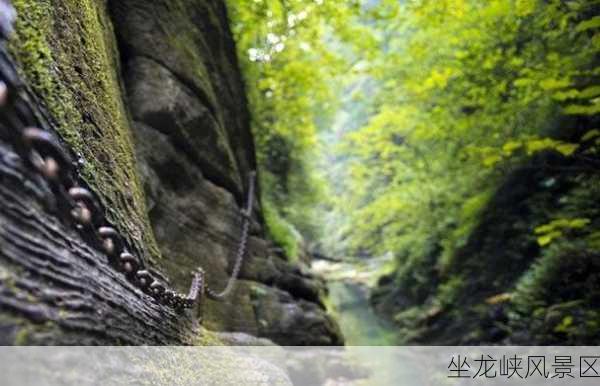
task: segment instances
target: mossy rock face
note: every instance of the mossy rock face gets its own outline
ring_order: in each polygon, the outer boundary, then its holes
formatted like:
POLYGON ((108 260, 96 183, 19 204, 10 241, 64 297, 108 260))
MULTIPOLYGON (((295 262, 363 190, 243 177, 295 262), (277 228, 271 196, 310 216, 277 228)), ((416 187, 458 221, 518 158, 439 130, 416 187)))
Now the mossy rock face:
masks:
POLYGON ((237 199, 241 201, 249 171, 255 168, 253 139, 249 129, 249 117, 243 84, 238 67, 234 43, 229 32, 228 19, 224 3, 201 0, 160 0, 156 1, 130 0, 114 5, 111 10, 118 32, 119 42, 123 56, 124 72, 133 118, 168 135, 180 150, 201 166, 203 174, 215 183, 234 193, 237 199), (177 120, 169 119, 176 114, 177 120))
POLYGON ((56 130, 80 157, 82 175, 88 184, 98 193, 106 208, 111 208, 107 216, 130 238, 130 242, 146 256, 156 259, 159 255, 146 214, 145 201, 137 173, 130 123, 123 97, 119 74, 120 61, 111 20, 109 16, 106 1, 96 0, 17 0, 13 2, 18 14, 15 33, 10 41, 10 48, 22 70, 25 79, 53 118, 56 130))
MULTIPOLYGON (((241 208, 245 204, 249 172, 257 168, 244 87, 223 1, 194 0, 14 0, 19 15, 10 50, 41 108, 52 118, 50 124, 80 159, 82 179, 99 195, 109 219, 129 240, 129 244, 169 278, 170 284, 183 293, 188 291, 192 269, 205 268, 209 285, 217 291, 223 289, 231 273, 241 235, 241 208)), ((210 339, 194 338, 193 315, 178 315, 135 291, 129 281, 105 263, 106 257, 92 250, 93 258, 87 257, 89 246, 69 227, 56 239, 43 240, 50 256, 29 256, 27 241, 18 245, 24 250, 4 250, 0 244, 0 277, 0 285, 24 313, 33 308, 38 319, 33 326, 15 317, 0 326, 10 331, 10 343, 167 344, 216 344, 210 339), (65 278, 57 274, 51 280, 68 283, 72 274, 82 281, 83 291, 68 287, 56 292, 48 281, 40 280, 28 290, 22 289, 30 268, 19 265, 43 260, 38 272, 57 261, 77 268, 65 278), (102 302, 96 308, 89 306, 88 312, 102 314, 104 319, 88 316, 85 328, 109 331, 100 333, 80 331, 76 311, 64 306, 63 295, 85 302, 102 302), (28 293, 51 292, 39 301, 28 293), (34 306, 22 300, 29 295, 34 306), (87 296, 99 290, 103 296, 87 296), (82 261, 91 266, 77 265, 82 261)), ((241 274, 241 280, 230 298, 223 302, 206 301, 202 306, 204 326, 213 330, 243 332, 272 339, 279 344, 295 345, 303 343, 336 344, 342 341, 339 329, 320 304, 322 283, 272 253, 263 228, 264 221, 259 202, 255 198, 248 252, 241 274), (293 318, 284 318, 286 307, 295 309, 293 318), (257 287, 265 296, 257 297, 257 287)), ((38 209, 43 222, 38 234, 45 235, 43 226, 54 226, 55 216, 38 209)), ((20 222, 7 210, 0 210, 0 221, 20 222)), ((24 188, 18 181, 8 187, 20 193, 24 188)))

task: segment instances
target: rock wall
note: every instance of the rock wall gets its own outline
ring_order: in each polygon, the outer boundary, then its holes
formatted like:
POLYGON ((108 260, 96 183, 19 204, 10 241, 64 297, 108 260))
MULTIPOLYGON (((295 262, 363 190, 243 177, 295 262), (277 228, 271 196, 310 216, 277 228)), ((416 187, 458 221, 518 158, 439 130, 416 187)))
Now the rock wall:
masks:
MULTIPOLYGON (((177 289, 185 293, 192 269, 201 266, 207 271, 210 286, 220 290, 231 272, 240 233, 240 209, 245 199, 248 172, 256 168, 244 88, 222 0, 125 0, 115 1, 86 0, 19 0, 14 3, 20 16, 9 48, 31 90, 35 106, 54 118, 39 124, 57 132, 81 159, 82 176, 108 209, 107 215, 148 263, 165 273, 177 289)), ((2 177, 4 193, 0 200, 4 204, 12 197, 21 197, 16 210, 0 204, 0 293, 2 341, 8 343, 197 343, 189 317, 177 317, 142 294, 103 264, 105 257, 90 248, 67 225, 38 203, 34 193, 40 183, 21 166, 5 162, 2 177), (52 297, 38 296, 52 288, 82 300, 91 310, 81 311, 52 297), (39 273, 52 269, 53 261, 72 267, 49 278, 39 273), (87 270, 85 286, 70 288, 68 283, 87 270), (30 226, 36 228, 36 257, 31 253, 30 226), (28 308, 49 311, 38 313, 34 325, 28 308), (21 178, 9 179, 10 170, 20 170, 21 178), (20 283, 29 275, 34 275, 26 289, 20 283), (101 309, 106 318, 95 318, 93 309, 101 309), (27 207, 36 208, 34 217, 24 215, 27 207), (74 323, 81 315, 85 314, 85 323, 74 323), (61 244, 77 246, 63 251, 61 244), (166 314, 170 323, 160 324, 166 314)), ((342 344, 341 334, 319 300, 325 285, 303 268, 290 263, 273 253, 270 242, 266 240, 261 209, 256 201, 248 252, 235 293, 223 303, 208 301, 203 305, 203 325, 210 330, 244 332, 283 344, 342 344)), ((2 142, 2 155, 11 154, 10 144, 2 142)))

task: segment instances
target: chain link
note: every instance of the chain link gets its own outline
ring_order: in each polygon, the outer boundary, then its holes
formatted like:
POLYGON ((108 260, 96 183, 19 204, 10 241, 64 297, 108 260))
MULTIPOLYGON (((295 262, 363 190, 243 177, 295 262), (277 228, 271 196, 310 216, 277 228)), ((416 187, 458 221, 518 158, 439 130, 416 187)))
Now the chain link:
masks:
MULTIPOLYGON (((109 263, 117 270, 123 273, 128 280, 160 303, 178 310, 190 309, 200 302, 203 295, 215 300, 222 300, 231 292, 240 273, 247 247, 254 202, 256 173, 252 170, 249 179, 246 208, 241 211, 242 223, 241 236, 232 273, 222 291, 217 292, 206 285, 204 269, 199 268, 194 272, 188 295, 179 293, 171 288, 145 268, 143 260, 133 254, 120 233, 107 221, 104 209, 94 195, 77 176, 77 165, 58 137, 49 131, 30 126, 30 122, 39 122, 20 93, 23 83, 19 77, 12 61, 8 60, 0 66, 0 117, 3 129, 8 129, 8 135, 21 159, 47 181, 53 192, 59 199, 59 208, 65 208, 69 219, 73 222, 76 229, 86 236, 92 235, 93 242, 108 258, 109 263)), ((0 43, 3 53, 8 57, 4 45, 12 30, 16 14, 10 3, 0 0, 0 43)))
POLYGON ((245 210, 242 213, 242 231, 235 262, 231 275, 224 289, 220 292, 216 292, 206 285, 205 288, 206 296, 214 300, 219 300, 225 298, 233 289, 236 281, 239 275, 246 252, 254 201, 255 172, 251 172, 249 179, 249 188, 246 206, 245 210))

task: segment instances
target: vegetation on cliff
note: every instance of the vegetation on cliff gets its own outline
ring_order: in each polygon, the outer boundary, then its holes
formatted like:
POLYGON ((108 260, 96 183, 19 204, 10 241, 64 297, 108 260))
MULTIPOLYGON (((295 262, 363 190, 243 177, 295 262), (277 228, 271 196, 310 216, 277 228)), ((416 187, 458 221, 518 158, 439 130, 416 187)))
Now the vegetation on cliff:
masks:
MULTIPOLYGON (((275 254, 264 232, 264 216, 260 203, 255 201, 247 242, 242 242, 242 209, 248 196, 250 171, 256 170, 254 139, 250 129, 247 101, 224 2, 199 0, 127 0, 121 1, 13 0, 17 13, 15 29, 5 49, 1 49, 2 77, 8 87, 1 118, 0 139, 0 344, 168 344, 263 343, 253 337, 267 337, 278 344, 340 344, 344 341, 334 320, 328 315, 319 298, 325 287, 320 279, 275 254), (203 300, 201 310, 187 312, 173 306, 170 291, 163 296, 148 293, 147 283, 186 294, 190 291, 191 273, 201 267, 205 271, 207 284, 217 292, 226 286, 235 271, 236 251, 244 246, 246 254, 233 291, 224 301, 203 300), (59 163, 59 174, 69 178, 44 179, 28 161, 30 147, 23 129, 31 126, 47 131, 41 159, 53 166, 55 141, 73 157, 72 167, 59 163), (100 227, 116 227, 111 248, 101 236, 100 227), (74 197, 83 190, 100 201, 98 206, 74 197), (205 330, 245 332, 215 336, 205 330), (24 87, 12 87, 17 70, 24 87), (77 214, 91 212, 91 223, 77 214), (146 264, 135 264, 129 254, 146 264)), ((12 15, 8 2, 0 1, 0 17, 4 34, 12 15)))
POLYGON ((335 83, 342 82, 350 66, 343 52, 331 49, 333 41, 350 40, 360 32, 360 27, 348 22, 359 8, 358 1, 308 1, 295 0, 286 2, 272 1, 228 1, 233 32, 236 38, 238 51, 245 77, 253 119, 253 130, 257 144, 257 155, 261 173, 266 220, 271 236, 292 258, 297 257, 303 237, 312 242, 318 241, 323 231, 320 212, 327 201, 327 185, 322 174, 317 171, 319 154, 326 150, 320 142, 318 133, 328 128, 338 107, 335 83))
POLYGON ((15 32, 10 41, 10 47, 27 81, 53 118, 56 129, 78 154, 86 182, 99 191, 106 204, 114 210, 108 215, 131 236, 131 242, 157 261, 160 255, 145 215, 146 210, 142 189, 135 170, 134 147, 130 132, 130 124, 123 102, 118 70, 120 65, 112 23, 106 7, 94 0, 77 1, 71 0, 50 1, 14 0, 13 4, 17 12, 15 32))
MULTIPOLYGON (((234 25, 252 103, 265 196, 274 211, 314 241, 319 241, 331 252, 370 256, 394 253, 396 270, 382 279, 373 299, 378 308, 394 316, 405 340, 448 342, 496 342, 506 339, 525 343, 589 342, 600 337, 595 297, 599 294, 595 266, 598 260, 600 222, 597 205, 600 130, 598 132, 600 23, 598 1, 495 0, 486 2, 463 0, 401 2, 384 0, 359 2, 298 1, 286 2, 251 1, 232 4, 234 25), (314 237, 315 223, 326 236, 314 237), (320 151, 321 163, 313 161, 320 151)), ((275 239, 291 249, 292 242, 279 221, 269 221, 275 239)))

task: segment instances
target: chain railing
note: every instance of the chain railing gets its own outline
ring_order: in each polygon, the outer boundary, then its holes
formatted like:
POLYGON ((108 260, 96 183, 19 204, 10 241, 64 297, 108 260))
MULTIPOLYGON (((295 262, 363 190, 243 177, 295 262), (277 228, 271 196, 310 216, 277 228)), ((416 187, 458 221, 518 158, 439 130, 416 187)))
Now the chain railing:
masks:
MULTIPOLYGON (((180 311, 194 307, 205 294, 209 299, 222 300, 232 291, 240 272, 246 251, 254 202, 256 175, 254 171, 250 173, 246 206, 241 212, 242 220, 242 230, 234 266, 231 275, 222 291, 218 292, 208 287, 203 269, 199 268, 193 272, 193 277, 188 294, 179 293, 167 285, 165 281, 145 267, 145 263, 127 244, 126 240, 107 219, 105 215, 106 211, 92 192, 85 185, 78 172, 78 165, 56 135, 51 132, 32 125, 33 122, 40 123, 22 95, 25 83, 18 76, 12 61, 7 60, 0 63, 0 128, 7 132, 9 140, 24 163, 41 175, 50 186, 60 212, 64 213, 79 232, 96 247, 106 255, 110 264, 141 290, 161 304, 168 306, 180 311)), ((0 48, 8 58, 5 44, 12 31, 16 13, 8 1, 0 0, 0 48)))

